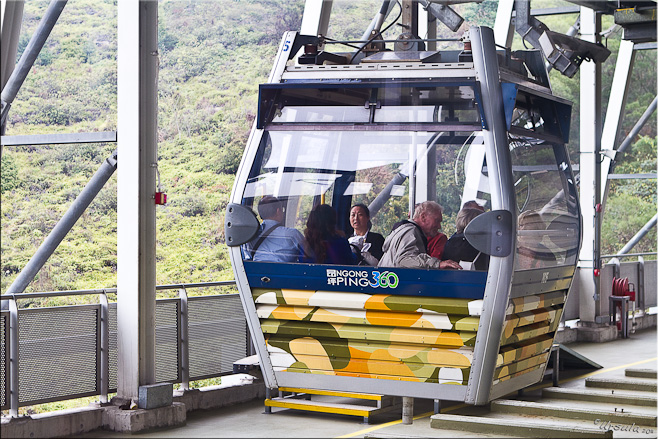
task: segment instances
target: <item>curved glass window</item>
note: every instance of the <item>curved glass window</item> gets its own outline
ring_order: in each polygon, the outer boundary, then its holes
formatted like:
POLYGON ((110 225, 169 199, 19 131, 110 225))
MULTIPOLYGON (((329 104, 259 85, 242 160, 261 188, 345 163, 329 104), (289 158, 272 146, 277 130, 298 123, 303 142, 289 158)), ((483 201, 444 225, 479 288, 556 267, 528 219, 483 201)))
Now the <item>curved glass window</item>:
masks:
MULTIPOLYGON (((438 201, 444 208, 442 231, 448 239, 455 231, 455 220, 463 201, 475 200, 488 209, 489 192, 484 157, 484 145, 480 132, 432 132, 416 131, 278 130, 264 132, 243 197, 243 203, 257 212, 260 202, 266 197, 274 197, 281 203, 283 214, 280 222, 283 227, 304 233, 310 211, 318 204, 328 204, 337 211, 337 228, 350 237, 352 233, 349 218, 351 206, 358 203, 366 204, 370 209, 371 230, 386 237, 397 222, 408 219, 416 203, 428 200, 438 201)), ((302 258, 292 257, 279 262, 304 262, 302 258)), ((243 254, 246 259, 254 257, 247 247, 243 254)))
POLYGON ((575 263, 580 240, 579 231, 580 220, 575 187, 568 157, 564 145, 517 135, 510 135, 509 140, 518 212, 517 230, 517 269, 533 269, 575 263))

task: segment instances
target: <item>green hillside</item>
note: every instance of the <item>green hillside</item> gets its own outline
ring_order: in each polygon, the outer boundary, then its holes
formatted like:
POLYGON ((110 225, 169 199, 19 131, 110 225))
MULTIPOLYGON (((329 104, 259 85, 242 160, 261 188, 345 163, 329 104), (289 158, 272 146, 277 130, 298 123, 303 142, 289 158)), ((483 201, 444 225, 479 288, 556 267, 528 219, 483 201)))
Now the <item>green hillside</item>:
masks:
MULTIPOLYGON (((236 170, 256 112, 258 84, 266 81, 283 31, 299 29, 304 0, 242 0, 178 1, 160 2, 159 47, 160 61, 159 88, 159 171, 169 202, 157 208, 157 284, 227 280, 233 278, 223 235, 223 216, 236 170)), ((116 130, 116 24, 117 0, 70 0, 10 111, 7 135, 116 130)), ((3 293, 116 144, 3 147, 1 174, 1 289, 3 293)), ((26 291, 108 288, 116 286, 116 174, 74 227, 26 291)), ((656 212, 656 186, 640 179, 627 183, 615 183, 610 199, 604 230, 604 253, 614 253, 656 212)), ((329 36, 336 39, 360 37, 379 5, 380 1, 336 1, 329 36)), ((656 93, 655 50, 638 54, 635 86, 628 105, 630 115, 623 129, 628 131, 656 93)), ((655 119, 641 132, 645 136, 619 166, 616 172, 656 172, 656 128, 655 119)), ((19 50, 23 51, 49 2, 32 0, 25 3, 25 20, 19 50)), ((460 5, 461 14, 470 22, 491 26, 497 2, 486 0, 482 5, 460 5)), ((578 98, 578 80, 550 75, 557 93, 567 98, 578 98)), ((655 231, 633 251, 656 250, 655 231)), ((577 153, 577 110, 572 126, 572 151, 577 153)), ((607 41, 612 50, 619 46, 619 32, 607 41)), ((394 25, 386 36, 394 39, 401 30, 394 25)), ((606 80, 611 80, 614 63, 608 62, 606 80)), ((565 24, 555 23, 555 30, 564 31, 565 24)))

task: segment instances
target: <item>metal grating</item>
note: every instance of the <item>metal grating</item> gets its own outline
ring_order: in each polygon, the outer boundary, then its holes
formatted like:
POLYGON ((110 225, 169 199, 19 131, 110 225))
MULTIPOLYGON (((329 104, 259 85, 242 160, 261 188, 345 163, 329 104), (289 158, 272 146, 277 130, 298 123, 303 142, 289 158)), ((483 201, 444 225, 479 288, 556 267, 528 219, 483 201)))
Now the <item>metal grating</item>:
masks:
POLYGON ((108 339, 109 349, 108 347, 109 364, 108 371, 109 379, 108 392, 116 392, 118 384, 117 371, 118 367, 117 346, 117 303, 108 303, 108 315, 109 335, 108 339))
POLYGON ((155 372, 156 382, 180 382, 179 368, 178 364, 180 356, 179 357, 178 341, 179 337, 178 326, 178 310, 180 299, 165 299, 156 301, 155 320, 156 324, 155 333, 156 356, 155 363, 155 372))
MULTIPOLYGON (((19 405, 22 406, 99 394, 100 331, 98 327, 100 305, 73 306, 19 310, 19 405)), ((233 362, 245 356, 249 339, 241 303, 237 294, 190 298, 189 308, 190 366, 191 378, 196 379, 212 377, 232 372, 233 362)), ((165 299, 156 301, 156 382, 180 382, 179 309, 181 299, 165 299)), ((3 311, 0 320, 1 361, 0 368, 0 401, 4 410, 9 408, 9 312, 3 311)), ((115 392, 117 387, 117 303, 109 303, 109 392, 115 392)))
POLYGON ((0 409, 5 410, 9 408, 9 340, 8 336, 9 334, 9 312, 3 311, 0 317, 0 409))
POLYGON ((99 393, 97 382, 97 355, 99 343, 99 335, 97 328, 99 305, 82 305, 19 311, 19 405, 26 405, 90 395, 99 393))
POLYGON ((190 380, 233 372, 233 362, 246 356, 248 340, 246 322, 238 293, 211 297, 189 297, 188 302, 189 330, 189 354, 190 380))

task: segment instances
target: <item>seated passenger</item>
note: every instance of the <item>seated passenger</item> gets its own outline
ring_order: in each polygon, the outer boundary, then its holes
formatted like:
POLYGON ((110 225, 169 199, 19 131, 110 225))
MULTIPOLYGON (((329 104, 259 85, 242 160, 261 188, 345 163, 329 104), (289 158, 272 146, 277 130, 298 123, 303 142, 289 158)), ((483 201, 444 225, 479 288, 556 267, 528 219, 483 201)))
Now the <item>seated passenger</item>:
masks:
POLYGON ((356 256, 352 251, 349 242, 344 236, 342 232, 337 229, 337 215, 335 210, 330 206, 326 204, 320 204, 313 208, 309 215, 306 228, 304 234, 306 240, 305 245, 305 255, 300 257, 300 261, 313 263, 326 264, 355 265, 357 261, 356 256))
MULTIPOLYGON (((442 211, 437 229, 429 232, 427 236, 427 254, 438 259, 445 259, 441 256, 443 255, 444 247, 448 239, 444 233, 440 232, 443 212, 442 211)), ((398 222, 393 225, 393 231, 399 226, 405 223, 406 219, 398 222)))
POLYGON ((449 259, 460 263, 461 267, 466 269, 473 268, 477 270, 487 270, 489 261, 489 255, 483 254, 474 248, 466 239, 464 235, 464 231, 467 225, 476 217, 483 213, 482 209, 463 207, 457 215, 456 224, 456 232, 450 238, 445 246, 443 254, 444 259, 449 259), (470 267, 472 262, 475 267, 470 267))
POLYGON ((380 234, 370 231, 372 225, 370 221, 370 213, 368 207, 363 204, 355 204, 350 211, 350 224, 354 231, 353 235, 348 239, 350 244, 358 248, 361 254, 362 259, 367 265, 376 266, 383 254, 383 249, 384 237, 380 234))
POLYGON ((443 218, 442 214, 443 214, 442 208, 439 217, 438 227, 434 230, 430 231, 427 236, 428 240, 427 247, 427 252, 429 255, 438 259, 446 259, 441 256, 443 256, 444 248, 448 239, 446 235, 438 230, 442 229, 441 228, 441 223, 443 218))
POLYGON ((522 232, 535 230, 540 231, 546 229, 546 225, 538 212, 532 211, 525 211, 518 216, 518 231, 519 229, 517 248, 517 254, 518 258, 517 265, 517 269, 526 269, 541 268, 549 266, 554 266, 556 263, 556 258, 549 248, 542 243, 543 235, 530 233, 526 234, 522 232))
POLYGON ((471 201, 468 201, 463 204, 462 209, 467 208, 471 208, 478 209, 482 212, 486 211, 485 210, 483 206, 482 206, 474 200, 469 200, 471 201))
POLYGON ((293 228, 284 227, 282 224, 284 219, 284 211, 283 204, 278 198, 271 196, 265 196, 259 201, 258 208, 258 212, 263 221, 258 236, 245 245, 246 258, 256 261, 277 262, 296 262, 303 247, 303 236, 299 231, 293 228))
POLYGON ((431 201, 426 201, 417 205, 412 221, 406 220, 396 227, 386 239, 383 247, 384 253, 379 263, 378 267, 428 268, 440 269, 461 269, 458 263, 450 260, 442 261, 427 254, 427 235, 438 229, 442 216, 442 208, 438 203, 431 201))

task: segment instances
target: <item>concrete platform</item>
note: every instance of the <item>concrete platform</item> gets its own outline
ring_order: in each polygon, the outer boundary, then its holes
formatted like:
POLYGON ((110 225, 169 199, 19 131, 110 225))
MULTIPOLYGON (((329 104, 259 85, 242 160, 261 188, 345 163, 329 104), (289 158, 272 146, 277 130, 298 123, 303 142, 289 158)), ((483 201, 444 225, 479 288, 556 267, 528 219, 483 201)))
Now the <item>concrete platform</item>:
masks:
MULTIPOLYGON (((434 413, 432 400, 415 400, 414 407, 415 418, 413 425, 402 425, 400 411, 394 411, 374 416, 366 426, 361 420, 352 416, 306 412, 284 409, 276 409, 270 414, 264 414, 263 398, 215 409, 188 412, 186 426, 138 434, 140 438, 217 437, 246 437, 293 438, 312 437, 357 438, 369 437, 374 438, 432 438, 501 437, 502 433, 487 431, 477 433, 461 430, 437 429, 430 426, 431 417, 434 413)), ((580 354, 602 365, 603 369, 595 370, 565 370, 561 372, 560 389, 585 389, 585 380, 589 377, 598 377, 608 379, 628 379, 625 375, 626 368, 655 369, 657 364, 657 341, 655 328, 637 332, 628 338, 599 343, 574 343, 567 346, 580 354)), ((488 412, 486 407, 473 407, 458 403, 442 401, 441 413, 462 416, 488 412)), ((594 421, 581 419, 569 420, 555 418, 551 423, 569 424, 574 431, 583 430, 601 429, 594 421)), ((553 386, 549 377, 542 383, 531 387, 523 394, 530 402, 541 399, 541 389, 553 386)), ((127 434, 98 430, 83 435, 90 438, 128 438, 127 434)), ((655 437, 655 427, 653 434, 639 433, 633 437, 655 437)), ((615 431, 613 437, 629 437, 622 431, 615 431)), ((502 413, 497 413, 502 422, 507 416, 502 413)), ((521 433, 509 437, 525 437, 521 433)), ((529 423, 534 419, 528 415, 529 423)))

